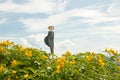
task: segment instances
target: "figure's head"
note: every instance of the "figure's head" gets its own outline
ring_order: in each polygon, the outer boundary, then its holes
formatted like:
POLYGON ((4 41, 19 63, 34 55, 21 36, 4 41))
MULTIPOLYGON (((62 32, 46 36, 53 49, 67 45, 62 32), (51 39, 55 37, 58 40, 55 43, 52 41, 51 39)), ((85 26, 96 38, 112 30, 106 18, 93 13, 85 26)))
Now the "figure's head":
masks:
POLYGON ((54 26, 51 25, 49 26, 48 27, 49 30, 54 30, 54 26))

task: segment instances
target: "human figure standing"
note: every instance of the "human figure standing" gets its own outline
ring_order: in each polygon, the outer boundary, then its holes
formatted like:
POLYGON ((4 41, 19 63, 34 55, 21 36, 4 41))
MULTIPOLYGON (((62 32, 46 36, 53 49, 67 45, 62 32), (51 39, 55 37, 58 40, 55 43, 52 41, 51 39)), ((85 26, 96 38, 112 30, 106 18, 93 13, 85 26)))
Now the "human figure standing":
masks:
POLYGON ((54 31, 54 26, 48 26, 48 31, 49 29, 48 34, 44 39, 45 44, 49 47, 50 47, 51 54, 54 54, 54 34, 53 29, 54 31))

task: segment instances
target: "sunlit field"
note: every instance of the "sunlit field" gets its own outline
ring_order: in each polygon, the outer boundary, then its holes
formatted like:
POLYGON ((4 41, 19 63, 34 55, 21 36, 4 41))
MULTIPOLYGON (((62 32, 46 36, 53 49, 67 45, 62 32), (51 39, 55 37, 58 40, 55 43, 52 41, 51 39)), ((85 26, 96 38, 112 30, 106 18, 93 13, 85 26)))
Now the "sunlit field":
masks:
POLYGON ((29 47, 25 47, 21 45, 17 45, 13 42, 7 41, 8 40, 0 42, 0 80, 120 80, 120 68, 119 63, 120 65, 120 60, 119 55, 120 55, 118 51, 111 48, 103 50, 103 53, 89 52, 80 53, 72 54, 69 49, 69 51, 67 51, 60 57, 56 55, 51 55, 50 53, 46 53, 46 51, 41 51, 38 49, 29 47), (54 58, 51 57, 54 56, 54 58))

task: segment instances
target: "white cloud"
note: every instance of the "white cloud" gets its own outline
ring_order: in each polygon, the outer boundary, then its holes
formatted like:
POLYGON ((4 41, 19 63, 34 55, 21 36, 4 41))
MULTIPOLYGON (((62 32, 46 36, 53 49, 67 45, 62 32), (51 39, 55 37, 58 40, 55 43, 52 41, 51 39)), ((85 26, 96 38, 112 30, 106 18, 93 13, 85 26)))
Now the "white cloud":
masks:
POLYGON ((93 52, 93 51, 101 53, 99 52, 101 52, 106 48, 111 48, 118 49, 119 51, 120 47, 119 45, 120 45, 118 42, 115 37, 111 36, 111 38, 109 38, 109 35, 104 36, 106 35, 99 35, 101 34, 97 35, 91 36, 90 37, 89 39, 83 38, 84 39, 81 38, 80 40, 80 38, 73 41, 78 44, 76 45, 78 46, 72 48, 76 51, 72 51, 75 53, 89 51, 93 52), (101 39, 98 41, 99 40, 95 38, 97 38, 97 36, 99 36, 101 39), (109 39, 104 39, 104 37, 108 38, 109 39), (92 39, 94 40, 91 40, 92 39))
MULTIPOLYGON (((71 10, 56 14, 52 15, 49 16, 49 17, 41 19, 21 19, 20 22, 22 22, 28 30, 29 31, 43 31, 47 29, 47 26, 52 25, 58 26, 61 25, 70 24, 74 26, 75 26, 82 23, 87 24, 92 24, 92 25, 101 23, 110 22, 110 23, 120 22, 120 18, 119 16, 115 17, 110 16, 105 13, 95 9, 90 9, 84 8, 82 9, 75 9, 71 10), (80 18, 73 21, 69 19, 71 18, 76 18, 74 17, 80 18)), ((118 24, 120 23, 116 23, 118 24)))
POLYGON ((1 36, 0 39, 1 40, 12 40, 12 41, 16 39, 15 37, 11 36, 3 36, 5 37, 1 36))
MULTIPOLYGON (((117 25, 104 25, 98 26, 94 26, 87 28, 82 29, 80 32, 74 32, 74 35, 80 34, 81 35, 88 36, 88 37, 93 35, 97 35, 95 36, 100 35, 110 37, 112 37, 108 35, 119 35, 120 35, 120 30, 119 32, 120 28, 120 25, 119 24, 117 25)), ((73 33, 72 30, 71 32, 73 33)), ((71 35, 71 34, 70 33, 70 35, 71 35)), ((119 37, 120 37, 120 36, 119 36, 119 37)))
POLYGON ((90 18, 95 18, 98 17, 96 18, 105 16, 107 15, 102 12, 98 10, 94 9, 84 8, 80 8, 82 9, 76 9, 72 10, 69 12, 73 17, 77 17, 90 18))
POLYGON ((96 23, 100 24, 98 23, 104 23, 109 22, 110 23, 119 22, 120 21, 120 17, 109 17, 111 16, 107 17, 108 16, 104 17, 94 18, 82 20, 78 20, 78 22, 91 24, 98 24, 96 23))
POLYGON ((7 0, 6 2, 2 3, 0 3, 0 11, 7 12, 13 12, 17 13, 15 12, 20 13, 43 13, 50 14, 56 12, 56 11, 59 12, 64 10, 66 5, 68 1, 68 0, 63 1, 59 0, 28 0, 26 3, 22 4, 17 4, 15 3, 11 0, 7 0))
POLYGON ((24 45, 26 47, 32 47, 30 43, 28 43, 28 41, 26 39, 22 38, 20 38, 20 44, 24 45))
POLYGON ((105 26, 101 28, 103 32, 104 31, 105 33, 105 31, 111 33, 120 33, 119 29, 120 31, 120 25, 113 25, 111 26, 105 26))
POLYGON ((44 45, 44 39, 46 35, 44 34, 37 34, 33 35, 34 34, 26 36, 26 38, 29 43, 31 43, 31 45, 34 45, 32 46, 39 48, 37 47, 42 48, 44 45))
POLYGON ((65 11, 66 7, 70 1, 71 0, 57 0, 57 4, 55 8, 54 9, 54 13, 57 13, 65 11))
POLYGON ((0 21, 0 25, 6 23, 7 21, 7 19, 1 19, 0 21))
POLYGON ((10 34, 12 33, 6 34, 2 34, 2 31, 0 35, 0 40, 7 40, 14 41, 18 38, 16 38, 16 34, 10 34))
POLYGON ((42 48, 44 45, 45 47, 44 43, 44 39, 45 35, 43 34, 34 34, 36 35, 31 34, 31 35, 26 36, 22 38, 20 38, 20 43, 26 46, 31 46, 37 48, 42 48))
MULTIPOLYGON (((48 27, 46 26, 53 25, 57 26, 62 24, 66 24, 67 23, 68 25, 70 20, 68 19, 75 17, 79 17, 77 18, 83 17, 81 18, 89 19, 85 21, 87 22, 90 18, 90 20, 96 18, 94 19, 99 18, 105 16, 105 14, 97 10, 94 10, 90 9, 92 10, 86 9, 72 9, 74 10, 67 11, 60 13, 52 15, 49 16, 49 17, 41 19, 22 19, 20 20, 25 26, 28 30, 29 31, 42 31, 46 29, 48 27)), ((94 21, 96 21, 95 19, 94 21)), ((75 26, 75 23, 74 24, 75 26)))
POLYGON ((64 54, 67 50, 69 50, 73 52, 75 52, 77 50, 73 48, 76 46, 76 43, 71 41, 72 40, 64 40, 62 41, 57 41, 55 44, 55 52, 59 54, 58 55, 64 54))
POLYGON ((107 10, 108 14, 112 15, 113 16, 119 16, 120 18, 120 2, 116 3, 114 3, 110 5, 110 6, 107 10))

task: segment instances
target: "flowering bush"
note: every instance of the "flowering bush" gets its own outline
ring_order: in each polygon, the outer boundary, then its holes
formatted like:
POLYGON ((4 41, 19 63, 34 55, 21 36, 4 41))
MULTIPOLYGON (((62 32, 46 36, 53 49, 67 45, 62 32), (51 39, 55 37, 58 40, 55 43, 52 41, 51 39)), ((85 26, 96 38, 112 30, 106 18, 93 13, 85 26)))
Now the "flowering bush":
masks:
POLYGON ((37 49, 33 48, 26 48, 21 45, 17 45, 12 42, 8 41, 2 41, 4 42, 0 42, 0 80, 119 80, 120 78, 120 66, 119 68, 120 61, 119 54, 117 50, 113 50, 112 48, 108 49, 106 49, 105 48, 104 54, 99 53, 91 52, 80 53, 73 55, 68 51, 60 57, 59 57, 55 55, 53 59, 50 57, 54 56, 50 54, 45 52, 46 51, 41 51, 37 49), (110 54, 106 56, 105 54, 110 54))

